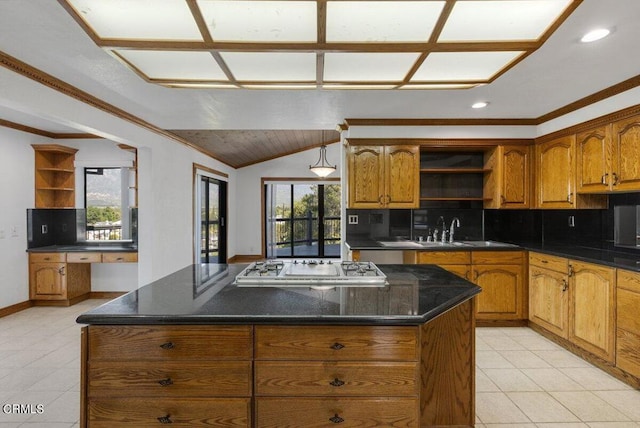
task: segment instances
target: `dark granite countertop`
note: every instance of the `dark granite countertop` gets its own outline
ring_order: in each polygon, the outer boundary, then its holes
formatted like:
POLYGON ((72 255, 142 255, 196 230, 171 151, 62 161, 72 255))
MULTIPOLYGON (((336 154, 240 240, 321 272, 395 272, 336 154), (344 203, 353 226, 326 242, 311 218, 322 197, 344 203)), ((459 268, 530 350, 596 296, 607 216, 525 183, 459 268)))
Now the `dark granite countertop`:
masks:
POLYGON ((426 322, 480 293, 479 287, 434 265, 377 265, 387 276, 389 285, 383 287, 343 286, 325 290, 318 290, 307 287, 239 287, 233 284, 235 277, 246 265, 205 264, 189 266, 78 316, 77 322, 85 324, 162 324, 267 324, 418 325, 426 322))
POLYGON ((127 243, 92 243, 88 244, 84 243, 79 243, 77 244, 53 245, 27 249, 27 252, 35 252, 33 253, 42 252, 138 252, 137 246, 127 243))
POLYGON ((398 250, 403 251, 407 250, 428 251, 477 251, 475 250, 485 251, 489 250, 494 251, 510 251, 522 249, 518 244, 514 244, 492 241, 455 241, 454 243, 424 242, 422 244, 414 241, 404 240, 388 240, 358 239, 356 240, 350 240, 344 243, 351 250, 398 250))
POLYGON ((493 246, 449 246, 417 247, 413 245, 402 246, 401 244, 391 247, 385 246, 374 240, 353 240, 346 243, 347 247, 352 250, 390 250, 451 251, 509 250, 513 251, 518 249, 543 253, 606 266, 631 270, 640 272, 640 253, 636 254, 629 252, 624 252, 573 245, 565 245, 558 243, 546 243, 530 242, 510 243, 514 246, 507 247, 493 246))

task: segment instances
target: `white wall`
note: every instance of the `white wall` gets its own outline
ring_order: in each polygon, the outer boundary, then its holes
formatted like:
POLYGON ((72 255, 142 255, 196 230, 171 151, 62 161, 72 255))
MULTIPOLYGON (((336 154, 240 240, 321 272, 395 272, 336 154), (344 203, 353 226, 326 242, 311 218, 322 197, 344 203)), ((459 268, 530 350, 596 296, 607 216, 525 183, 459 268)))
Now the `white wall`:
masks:
POLYGON ((28 263, 26 229, 26 209, 34 206, 34 152, 30 144, 51 144, 50 139, 13 130, 8 128, 0 127, 0 304, 0 309, 29 300, 28 283, 28 263))
MULTIPOLYGON (((236 221, 239 226, 237 231, 236 254, 243 255, 258 255, 262 253, 262 216, 261 201, 262 193, 261 178, 278 178, 313 179, 318 177, 309 171, 309 165, 315 164, 319 156, 319 147, 301 152, 242 168, 237 171, 237 193, 236 197, 237 211, 236 221)), ((339 178, 341 167, 341 143, 335 143, 327 146, 327 158, 330 163, 338 165, 338 170, 327 178, 339 178)))

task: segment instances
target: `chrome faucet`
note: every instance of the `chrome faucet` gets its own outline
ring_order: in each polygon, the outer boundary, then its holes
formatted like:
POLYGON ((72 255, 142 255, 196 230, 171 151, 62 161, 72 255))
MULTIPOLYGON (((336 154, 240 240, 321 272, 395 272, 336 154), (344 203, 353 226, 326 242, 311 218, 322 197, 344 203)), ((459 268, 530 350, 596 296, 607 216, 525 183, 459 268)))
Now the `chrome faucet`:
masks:
POLYGON ((459 218, 455 217, 452 220, 450 227, 449 236, 449 241, 451 244, 454 240, 454 227, 460 227, 460 222, 459 218))

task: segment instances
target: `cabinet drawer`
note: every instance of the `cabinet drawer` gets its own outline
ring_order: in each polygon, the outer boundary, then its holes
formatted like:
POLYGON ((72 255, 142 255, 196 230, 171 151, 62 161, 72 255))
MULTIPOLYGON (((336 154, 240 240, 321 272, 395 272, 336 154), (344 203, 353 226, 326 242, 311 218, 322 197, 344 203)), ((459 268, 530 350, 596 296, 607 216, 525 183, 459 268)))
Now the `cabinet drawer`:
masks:
POLYGON ((532 265, 549 269, 557 272, 564 273, 568 273, 568 259, 564 258, 540 253, 530 252, 529 255, 529 264, 532 265))
POLYGON ((366 362, 285 362, 260 361, 255 363, 255 380, 256 395, 267 396, 408 396, 417 396, 418 390, 418 371, 417 362, 398 362, 388 363, 366 362))
POLYGON ((133 427, 137 428, 156 427, 165 424, 180 428, 220 426, 229 427, 251 427, 250 398, 226 399, 204 399, 196 398, 182 399, 106 398, 104 399, 89 399, 87 415, 89 427, 94 428, 133 427))
POLYGON ((475 251, 471 253, 472 264, 516 264, 521 265, 524 260, 524 253, 521 251, 475 251))
POLYGON ((446 264, 450 265, 459 264, 470 264, 471 260, 470 252, 466 251, 418 251, 417 264, 446 264))
POLYGON ((346 360, 417 361, 419 344, 417 327, 411 326, 405 327, 371 326, 351 327, 331 326, 304 327, 288 326, 255 326, 256 346, 255 352, 256 359, 281 360, 346 360))
POLYGON ((138 254, 135 252, 106 252, 102 254, 102 263, 116 263, 137 262, 138 260, 138 254))
POLYGON ((67 259, 66 259, 68 263, 99 263, 102 261, 102 257, 101 253, 85 252, 71 252, 67 254, 67 259))
MULTIPOLYGON (((617 287, 632 291, 636 293, 640 293, 640 273, 617 269, 617 287)), ((640 306, 636 308, 640 310, 640 306)))
POLYGON ((200 360, 231 359, 235 360, 252 358, 252 335, 250 326, 88 326, 89 360, 167 360, 200 360))
POLYGON ((29 253, 29 260, 31 263, 48 262, 66 262, 66 253, 62 252, 56 252, 52 253, 29 253))
POLYGON ((419 421, 418 417, 419 407, 418 400, 410 398, 389 398, 375 399, 345 398, 341 399, 267 398, 257 398, 256 403, 256 428, 294 428, 332 426, 349 427, 418 427, 419 421))
POLYGON ((617 289, 617 327, 636 334, 640 336, 640 318, 639 314, 640 310, 640 293, 636 293, 623 289, 617 289))
POLYGON ((117 397, 138 396, 153 397, 201 397, 224 396, 251 397, 251 378, 252 374, 250 361, 205 361, 155 362, 151 365, 147 362, 110 362, 89 362, 88 383, 88 397, 104 397, 108 396, 117 397))

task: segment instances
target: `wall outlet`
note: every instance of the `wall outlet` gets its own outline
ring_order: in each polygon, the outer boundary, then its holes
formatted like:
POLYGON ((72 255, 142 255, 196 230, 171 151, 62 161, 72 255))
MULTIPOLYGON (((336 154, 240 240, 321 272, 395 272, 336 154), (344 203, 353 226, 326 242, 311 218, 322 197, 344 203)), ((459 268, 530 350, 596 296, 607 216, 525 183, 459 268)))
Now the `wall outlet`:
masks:
POLYGON ((568 226, 571 228, 575 227, 575 216, 571 215, 569 216, 568 217, 568 226))
POLYGON ((43 234, 47 234, 48 232, 48 225, 44 224, 41 227, 41 233, 43 234))
POLYGON ((353 225, 357 225, 358 223, 358 215, 349 215, 348 218, 348 224, 353 225))
POLYGON ((18 230, 17 226, 12 226, 11 229, 11 237, 18 237, 18 230))

